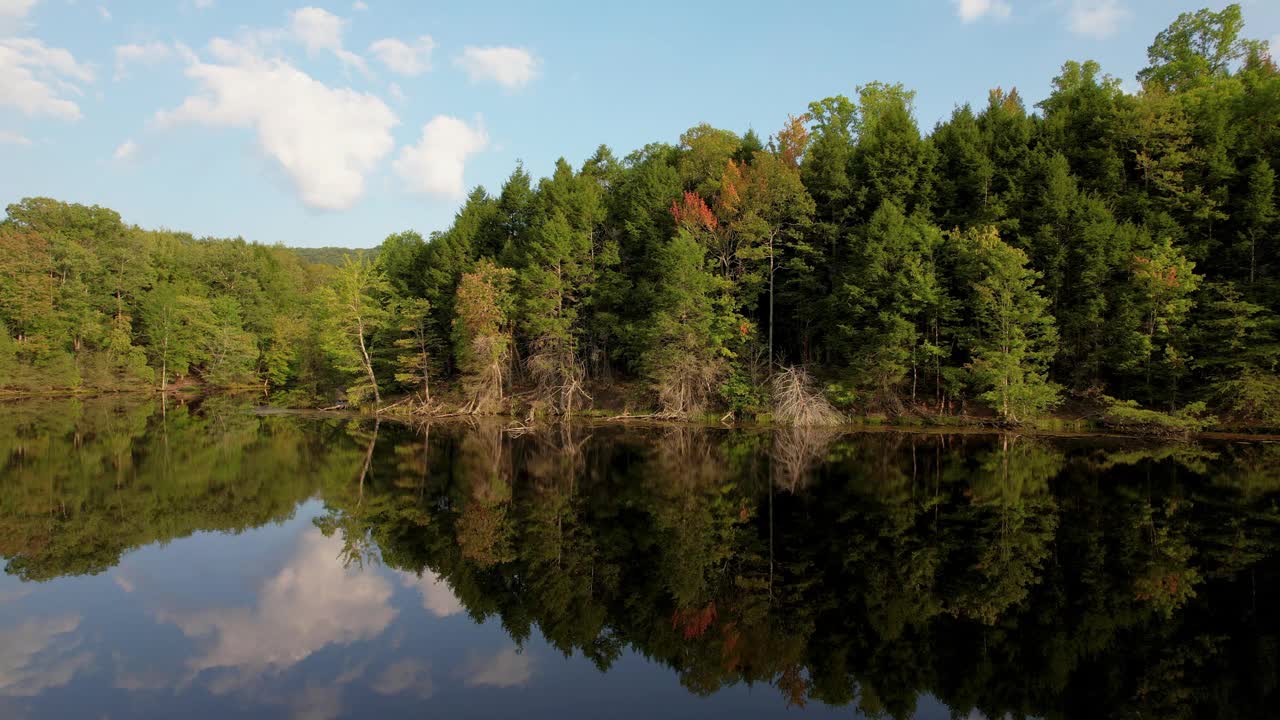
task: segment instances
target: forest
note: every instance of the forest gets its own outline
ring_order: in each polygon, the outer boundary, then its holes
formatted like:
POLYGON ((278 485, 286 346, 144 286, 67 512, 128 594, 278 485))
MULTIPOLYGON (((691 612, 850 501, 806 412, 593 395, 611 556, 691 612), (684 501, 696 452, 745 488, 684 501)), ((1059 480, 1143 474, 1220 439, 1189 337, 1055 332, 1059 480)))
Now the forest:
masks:
POLYGON ((307 251, 130 226, 110 210, 32 197, 8 206, 0 235, 0 386, 12 393, 253 387, 281 405, 387 407, 423 414, 470 413, 561 417, 603 411, 677 418, 771 419, 782 424, 835 423, 850 417, 973 417, 1012 425, 1056 414, 1097 417, 1113 427, 1197 429, 1220 423, 1280 425, 1280 226, 1275 169, 1280 161, 1280 73, 1265 41, 1246 39, 1241 8, 1182 14, 1153 40, 1134 95, 1093 61, 1065 62, 1046 99, 1029 109, 1016 89, 993 89, 982 106, 961 105, 929 132, 920 130, 908 88, 878 81, 800 108, 768 137, 695 124, 674 143, 653 143, 620 158, 604 145, 577 168, 563 159, 541 180, 519 165, 496 193, 474 188, 444 232, 391 234, 374 252, 307 251))

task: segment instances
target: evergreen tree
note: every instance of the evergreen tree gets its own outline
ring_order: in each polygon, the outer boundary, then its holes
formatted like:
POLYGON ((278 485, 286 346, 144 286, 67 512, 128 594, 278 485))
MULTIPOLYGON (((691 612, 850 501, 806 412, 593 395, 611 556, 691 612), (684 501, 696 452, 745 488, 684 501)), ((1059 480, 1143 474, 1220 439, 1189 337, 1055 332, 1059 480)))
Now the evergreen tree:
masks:
POLYGON ((1047 370, 1056 348, 1057 334, 1048 301, 1035 289, 1038 273, 1028 268, 1026 253, 1003 242, 992 227, 970 230, 959 238, 965 260, 977 281, 968 300, 978 327, 969 350, 972 358, 968 365, 980 398, 990 405, 1003 420, 1014 423, 1032 418, 1058 403, 1059 389, 1047 378, 1047 370))

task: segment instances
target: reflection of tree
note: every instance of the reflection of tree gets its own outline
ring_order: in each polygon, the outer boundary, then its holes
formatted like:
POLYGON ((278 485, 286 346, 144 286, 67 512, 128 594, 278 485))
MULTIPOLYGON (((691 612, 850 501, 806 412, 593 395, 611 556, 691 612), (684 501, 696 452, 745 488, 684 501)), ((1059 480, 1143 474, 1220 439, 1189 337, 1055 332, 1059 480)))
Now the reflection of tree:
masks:
POLYGON ((1002 436, 878 433, 796 438, 755 431, 564 426, 517 436, 490 425, 407 428, 395 424, 315 422, 256 416, 217 406, 171 409, 166 418, 145 407, 113 400, 67 407, 64 413, 10 413, 0 441, 7 463, 0 495, 0 548, 21 577, 37 578, 108 568, 126 548, 204 528, 238 528, 283 517, 319 483, 328 512, 319 526, 370 543, 387 565, 447 583, 473 619, 497 618, 518 645, 538 631, 565 654, 580 652, 605 670, 629 647, 672 668, 690 691, 707 694, 734 683, 773 684, 789 704, 851 704, 870 715, 909 717, 926 691, 947 704, 954 715, 1072 717, 1265 716, 1276 701, 1280 536, 1274 449, 1263 446, 1124 447, 1002 436))
POLYGON ((838 431, 828 427, 810 426, 780 428, 773 433, 773 448, 771 454, 771 465, 774 482, 778 488, 793 492, 800 490, 811 477, 813 469, 825 459, 827 452, 839 435, 838 431))
MULTIPOLYGON (((1232 683, 1241 663, 1200 631, 1206 602, 1241 603, 1260 576, 1274 601, 1275 571, 1259 576, 1278 535, 1269 497, 1195 481, 1203 497, 1186 498, 1189 452, 1137 457, 1101 466, 1096 452, 1019 437, 870 434, 799 443, 810 469, 794 474, 778 447, 795 439, 689 428, 621 431, 559 428, 548 434, 442 433, 434 456, 452 458, 425 496, 426 521, 387 525, 374 533, 410 571, 428 570, 446 579, 475 618, 497 615, 519 643, 536 626, 559 650, 584 653, 606 669, 626 644, 673 667, 689 690, 704 694, 737 682, 772 683, 789 703, 853 703, 868 714, 908 717, 922 691, 936 694, 960 716, 975 709, 989 716, 1098 716, 1124 704, 1139 716, 1207 697, 1215 677, 1232 683), (1165 608, 1136 590, 1142 579, 1176 561, 1201 573, 1194 595, 1165 608), (502 553, 478 553, 460 540, 484 500, 503 511, 502 553), (771 489, 767 478, 798 477, 795 493, 771 489), (1233 525, 1222 522, 1228 513, 1244 520, 1233 525)), ((1258 686, 1240 705, 1258 707, 1275 691, 1258 686)))
POLYGON ((1039 581, 1041 567, 1048 554, 1058 520, 1053 498, 1048 492, 1048 481, 1059 473, 1064 462, 1061 453, 1029 439, 1006 435, 1000 437, 991 449, 977 453, 978 463, 965 494, 968 502, 957 504, 950 515, 945 534, 958 534, 951 551, 947 604, 951 613, 993 624, 1010 608, 1026 599, 1030 586, 1039 581))
POLYGON ((461 479, 465 488, 465 500, 457 528, 457 541, 465 558, 474 562, 483 568, 509 561, 513 557, 512 538, 513 530, 508 513, 512 499, 509 462, 501 428, 490 424, 481 424, 465 435, 461 441, 460 454, 462 465, 461 479))
POLYGON ((198 408, 179 406, 162 415, 157 402, 120 396, 72 402, 8 402, 0 418, 0 464, 4 469, 0 492, 0 551, 8 560, 7 571, 24 579, 42 580, 69 574, 100 573, 115 564, 126 550, 187 535, 200 530, 239 530, 288 517, 297 503, 314 491, 316 478, 327 470, 327 457, 341 450, 321 443, 324 427, 305 434, 285 418, 253 416, 246 405, 227 398, 202 402, 198 408))

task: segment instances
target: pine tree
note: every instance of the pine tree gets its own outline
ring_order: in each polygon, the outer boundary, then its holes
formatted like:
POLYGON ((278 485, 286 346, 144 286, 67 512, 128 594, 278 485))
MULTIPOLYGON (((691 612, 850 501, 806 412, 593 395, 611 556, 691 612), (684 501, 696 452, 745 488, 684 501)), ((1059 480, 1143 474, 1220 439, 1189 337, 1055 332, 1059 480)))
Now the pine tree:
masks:
POLYGON ((976 282, 968 299, 977 327, 969 349, 971 359, 968 365, 974 385, 980 392, 979 398, 991 406, 1002 420, 1015 423, 1031 419, 1058 403, 1059 388, 1047 378, 1047 371, 1056 348, 1057 334, 1048 302, 1036 289, 1037 273, 1028 267, 1025 253, 1004 243, 992 227, 972 229, 958 238, 964 260, 976 282))

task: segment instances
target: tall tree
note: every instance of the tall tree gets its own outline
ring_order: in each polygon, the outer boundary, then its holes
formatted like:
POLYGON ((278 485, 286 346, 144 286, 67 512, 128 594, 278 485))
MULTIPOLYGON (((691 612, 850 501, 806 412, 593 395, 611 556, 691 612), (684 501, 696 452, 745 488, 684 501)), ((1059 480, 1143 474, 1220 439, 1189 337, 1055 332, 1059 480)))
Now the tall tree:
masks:
POLYGON ((511 290, 514 272, 510 269, 498 267, 490 260, 480 260, 471 271, 464 273, 458 286, 456 303, 457 313, 453 322, 453 347, 467 400, 465 408, 472 412, 484 413, 497 411, 503 399, 509 379, 508 369, 511 353, 510 321, 514 305, 511 290))
POLYGON ((980 395, 1004 420, 1017 423, 1034 417, 1057 404, 1059 389, 1047 378, 1047 370, 1056 348, 1057 333, 1047 300, 1036 290, 1037 273, 1027 267, 1028 258, 1022 251, 1003 242, 992 227, 973 229, 960 236, 961 251, 976 281, 969 299, 978 331, 972 342, 969 368, 980 395))
POLYGON ((386 277, 362 254, 348 256, 331 281, 322 291, 322 300, 328 311, 328 325, 323 340, 324 347, 340 370, 351 373, 362 373, 365 379, 348 387, 348 393, 352 401, 357 404, 370 393, 378 406, 382 401, 377 378, 374 371, 373 352, 370 345, 375 334, 384 328, 390 316, 385 304, 386 297, 391 289, 386 277))

